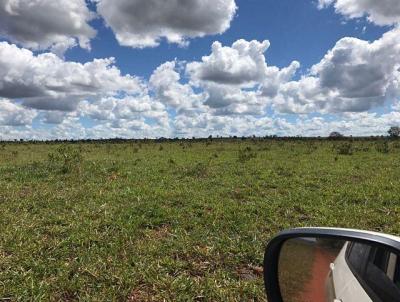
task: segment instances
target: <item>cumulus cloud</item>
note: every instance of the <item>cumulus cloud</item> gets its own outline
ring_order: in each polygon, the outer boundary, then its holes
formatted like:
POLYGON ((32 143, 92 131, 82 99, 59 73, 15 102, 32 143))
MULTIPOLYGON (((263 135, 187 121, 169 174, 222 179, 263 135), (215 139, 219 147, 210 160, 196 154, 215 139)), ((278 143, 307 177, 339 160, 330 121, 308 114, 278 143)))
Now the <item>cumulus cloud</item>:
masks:
POLYGON ((295 74, 300 65, 297 61, 292 62, 290 66, 280 69, 274 66, 268 66, 266 60, 265 53, 271 44, 267 40, 260 42, 255 40, 251 41, 239 40, 233 43, 231 47, 225 46, 218 42, 213 42, 211 55, 203 57, 201 62, 191 62, 186 65, 186 72, 190 78, 190 83, 195 86, 200 87, 206 92, 207 96, 205 103, 208 107, 213 108, 216 115, 228 115, 232 114, 253 115, 262 115, 269 99, 275 96, 281 84, 290 81, 295 74))
POLYGON ((267 117, 239 116, 216 116, 206 113, 200 114, 194 118, 190 118, 183 116, 179 116, 174 122, 177 134, 184 137, 216 135, 229 136, 249 136, 253 135, 262 136, 268 135, 293 136, 327 136, 333 131, 339 131, 346 135, 362 136, 381 135, 386 135, 389 128, 393 125, 397 125, 400 118, 400 112, 394 112, 382 114, 364 112, 362 113, 352 113, 337 115, 322 115, 318 117, 307 117, 294 119, 288 119, 282 116, 267 117))
POLYGON ((71 111, 75 109, 78 103, 85 98, 96 98, 103 95, 113 95, 121 92, 130 94, 141 93, 143 88, 141 82, 138 78, 129 75, 123 76, 118 68, 114 64, 113 58, 95 60, 84 64, 64 61, 55 55, 50 53, 35 55, 29 50, 19 48, 6 42, 0 42, 0 97, 22 100, 25 106, 38 109, 49 110, 71 111))
POLYGON ((266 77, 267 71, 267 66, 264 55, 265 51, 269 48, 270 44, 267 40, 260 42, 255 40, 251 41, 247 41, 242 39, 233 43, 231 47, 224 46, 219 42, 212 43, 212 51, 211 55, 202 57, 202 62, 193 62, 187 65, 187 72, 190 74, 192 81, 202 81, 223 84, 228 84, 244 86, 252 86, 261 81, 266 77))
POLYGON ((400 2, 396 0, 328 0, 319 0, 319 8, 324 8, 329 6, 334 5, 336 12, 339 13, 348 18, 359 18, 367 16, 368 20, 378 25, 392 25, 400 22, 400 2))
POLYGON ((34 50, 39 50, 52 49, 61 56, 66 49, 76 45, 77 41, 82 48, 90 49, 90 40, 96 35, 96 31, 88 23, 94 18, 94 14, 88 9, 84 0, 52 1, 54 0, 4 0, 0 2, 0 35, 15 43, 34 50))
POLYGON ((9 100, 5 99, 0 99, 0 125, 5 126, 21 126, 28 125, 32 124, 33 119, 37 116, 37 112, 31 109, 27 109, 20 105, 14 103, 9 100))
POLYGON ((288 82, 292 80, 300 66, 300 63, 297 61, 293 61, 290 65, 284 68, 280 69, 274 66, 267 68, 266 76, 262 82, 262 88, 261 86, 262 95, 268 97, 272 98, 276 96, 281 85, 288 82))
MULTIPOLYGON (((236 115, 224 116, 218 116, 208 113, 202 113, 194 117, 178 116, 174 121, 174 126, 176 134, 181 137, 190 137, 194 136, 199 137, 206 137, 209 135, 218 136, 216 135, 225 136, 231 136, 235 135, 240 136, 245 135, 249 136, 255 134, 254 129, 257 121, 264 121, 263 126, 267 126, 272 124, 269 118, 256 119, 256 118, 249 116, 240 116, 236 115)), ((259 127, 258 129, 259 133, 266 130, 267 127, 259 127)), ((262 126, 259 122, 258 126, 262 126)))
POLYGON ((79 106, 78 111, 80 115, 85 116, 97 121, 107 121, 112 122, 115 128, 119 128, 121 121, 127 122, 140 121, 144 123, 146 120, 150 120, 159 125, 167 126, 169 121, 165 106, 147 95, 139 97, 127 96, 123 98, 107 97, 93 102, 87 101, 83 101, 79 106))
POLYGON ((266 106, 268 101, 259 90, 243 90, 238 87, 214 84, 208 84, 206 87, 207 94, 208 96, 204 104, 211 108, 213 113, 216 115, 230 115, 234 114, 245 115, 262 115, 266 106))
POLYGON ((370 42, 354 38, 344 38, 338 41, 319 63, 313 66, 309 75, 298 80, 286 83, 279 88, 279 94, 275 100, 275 107, 282 112, 302 113, 317 112, 358 112, 367 111, 379 105, 383 105, 385 101, 399 96, 400 42, 400 28, 396 27, 374 42, 370 42))
POLYGON ((113 30, 119 43, 124 46, 128 46, 137 48, 152 47, 158 46, 162 37, 171 43, 185 44, 188 38, 201 37, 207 35, 220 34, 226 31, 229 27, 237 8, 234 0, 165 0, 161 1, 157 0, 97 0, 97 11, 104 19, 109 27, 113 30))
POLYGON ((59 124, 63 123, 65 118, 68 117, 69 114, 67 112, 59 111, 45 111, 43 114, 42 118, 42 122, 46 124, 59 124))
POLYGON ((184 137, 216 135, 316 135, 328 135, 332 130, 355 135, 385 134, 388 128, 399 122, 400 80, 400 28, 395 27, 375 41, 370 42, 354 38, 343 38, 316 64, 301 78, 293 80, 300 65, 296 60, 284 69, 268 65, 265 56, 270 42, 238 40, 229 47, 217 42, 213 44, 211 53, 197 62, 167 61, 154 70, 148 82, 131 75, 122 75, 112 58, 95 60, 87 63, 68 62, 51 53, 36 54, 6 42, 0 42, 0 99, 0 123, 0 138, 60 138, 161 137, 184 137), (377 106, 383 106, 387 100, 392 101, 391 113, 379 115, 367 111, 377 106), (285 113, 302 113, 297 119, 285 117, 285 113), (34 119, 41 121, 42 128, 31 125, 34 119), (309 118, 308 113, 319 114, 318 117, 309 118), (91 126, 87 127, 83 121, 90 121, 91 126))
POLYGON ((155 70, 150 78, 150 82, 149 83, 151 88, 155 93, 158 100, 162 103, 170 107, 175 109, 179 112, 186 111, 201 107, 205 96, 201 93, 196 94, 193 90, 192 86, 188 84, 182 84, 181 81, 180 69, 182 69, 176 61, 170 61, 172 62, 167 62, 161 65, 155 70))

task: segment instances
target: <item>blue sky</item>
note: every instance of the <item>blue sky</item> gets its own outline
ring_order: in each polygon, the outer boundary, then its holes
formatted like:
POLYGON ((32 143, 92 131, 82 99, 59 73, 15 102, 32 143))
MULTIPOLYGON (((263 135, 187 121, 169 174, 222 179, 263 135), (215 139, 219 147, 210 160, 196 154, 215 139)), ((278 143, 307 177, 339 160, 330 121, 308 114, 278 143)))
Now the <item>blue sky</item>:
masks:
POLYGON ((387 31, 387 27, 376 26, 364 19, 347 20, 335 12, 333 7, 323 10, 317 10, 317 1, 309 0, 242 0, 236 1, 238 9, 229 29, 221 35, 212 35, 191 40, 189 46, 183 48, 163 41, 160 47, 145 49, 133 49, 129 47, 123 47, 118 44, 111 29, 106 27, 102 19, 95 20, 92 24, 99 32, 97 37, 92 42, 92 51, 89 52, 80 48, 73 48, 66 53, 66 59, 81 62, 85 62, 98 58, 114 56, 117 60, 117 64, 122 72, 134 74, 144 77, 149 77, 160 64, 174 59, 191 61, 198 60, 209 53, 211 44, 216 40, 220 41, 225 45, 230 45, 238 39, 255 40, 269 40, 272 45, 267 54, 269 64, 284 67, 294 60, 300 61, 305 69, 320 61, 327 51, 332 48, 340 38, 349 36, 372 41, 378 39, 383 33, 387 31), (363 32, 364 25, 368 29, 363 32))
POLYGON ((354 135, 371 135, 384 134, 390 126, 399 124, 400 68, 400 3, 396 0, 383 0, 380 5, 371 0, 192 0, 183 5, 181 0, 167 0, 162 4, 156 0, 134 0, 62 1, 57 5, 47 0, 38 1, 32 9, 28 0, 19 1, 7 0, 0 5, 0 34, 2 42, 0 51, 0 121, 1 139, 32 138, 44 139, 65 138, 137 137, 232 135, 328 135, 332 130, 354 135))

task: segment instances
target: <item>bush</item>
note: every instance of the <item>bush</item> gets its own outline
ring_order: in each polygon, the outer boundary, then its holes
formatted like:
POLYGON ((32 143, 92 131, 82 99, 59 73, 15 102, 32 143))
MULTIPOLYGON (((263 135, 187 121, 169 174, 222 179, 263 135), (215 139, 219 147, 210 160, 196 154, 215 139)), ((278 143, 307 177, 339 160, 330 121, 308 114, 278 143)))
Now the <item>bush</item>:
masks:
POLYGON ((378 152, 381 153, 385 154, 389 153, 390 150, 389 145, 387 141, 383 141, 385 142, 378 142, 375 147, 378 152))
POLYGON ((344 142, 346 143, 342 143, 336 146, 336 150, 337 154, 342 155, 352 155, 353 153, 353 145, 349 142, 344 142))
POLYGON ((81 148, 74 148, 69 145, 62 145, 57 148, 55 152, 49 153, 48 157, 51 165, 52 166, 57 169, 62 173, 65 174, 73 172, 81 172, 81 166, 83 159, 82 152, 81 148))
POLYGON ((252 151, 251 147, 247 147, 244 149, 239 150, 238 157, 238 161, 242 163, 246 162, 254 158, 256 158, 257 154, 256 153, 252 151))
POLYGON ((197 164, 187 169, 185 175, 191 177, 203 178, 206 177, 208 174, 208 164, 202 162, 198 162, 197 164))

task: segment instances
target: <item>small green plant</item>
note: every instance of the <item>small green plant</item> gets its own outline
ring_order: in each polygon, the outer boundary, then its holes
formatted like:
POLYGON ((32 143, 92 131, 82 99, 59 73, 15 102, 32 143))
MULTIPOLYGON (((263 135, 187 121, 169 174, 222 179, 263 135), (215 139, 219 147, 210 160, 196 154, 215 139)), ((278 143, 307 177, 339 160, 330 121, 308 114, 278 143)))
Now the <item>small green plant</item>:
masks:
POLYGON ((358 151, 367 152, 371 151, 370 150, 369 146, 367 145, 362 144, 358 149, 358 151))
POLYGON ((335 146, 337 154, 342 155, 352 155, 354 150, 353 151, 353 147, 352 143, 348 142, 344 142, 344 143, 339 144, 335 146))
POLYGON ((245 149, 240 149, 238 155, 238 161, 242 163, 246 162, 252 159, 257 157, 257 155, 256 153, 252 151, 251 147, 247 146, 249 147, 243 148, 245 149))
POLYGON ((207 176, 208 174, 208 166, 206 163, 202 162, 199 162, 197 163, 186 171, 186 175, 192 177, 203 178, 207 176))
POLYGON ((377 152, 385 154, 389 153, 390 150, 388 142, 386 140, 382 142, 378 142, 375 147, 377 152))
POLYGON ((66 174, 74 172, 81 172, 81 166, 83 159, 82 152, 81 148, 74 148, 69 145, 62 145, 57 148, 55 152, 49 153, 48 157, 50 164, 61 172, 61 173, 66 174))
POLYGON ((311 154, 315 152, 318 148, 316 144, 312 142, 310 142, 306 144, 306 149, 305 153, 307 154, 311 154))
POLYGON ((391 146, 393 149, 400 149, 400 143, 398 142, 393 142, 391 146))

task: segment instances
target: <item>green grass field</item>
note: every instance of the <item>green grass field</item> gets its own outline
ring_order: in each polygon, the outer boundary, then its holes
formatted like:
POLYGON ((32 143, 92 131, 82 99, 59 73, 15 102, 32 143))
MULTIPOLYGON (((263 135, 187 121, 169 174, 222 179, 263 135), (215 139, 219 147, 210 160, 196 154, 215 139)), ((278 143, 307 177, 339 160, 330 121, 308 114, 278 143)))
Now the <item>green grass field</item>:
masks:
POLYGON ((334 142, 330 141, 221 141, 215 140, 211 142, 188 142, 142 143, 58 145, 54 144, 0 144, 0 301, 265 301, 261 268, 265 244, 274 234, 285 228, 305 226, 329 226, 359 228, 400 234, 400 143, 377 141, 334 142))

